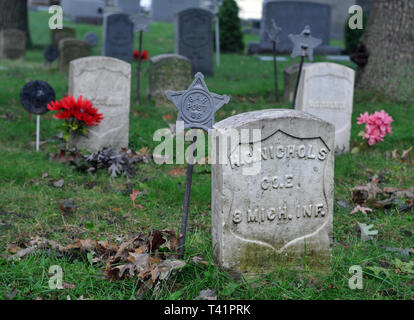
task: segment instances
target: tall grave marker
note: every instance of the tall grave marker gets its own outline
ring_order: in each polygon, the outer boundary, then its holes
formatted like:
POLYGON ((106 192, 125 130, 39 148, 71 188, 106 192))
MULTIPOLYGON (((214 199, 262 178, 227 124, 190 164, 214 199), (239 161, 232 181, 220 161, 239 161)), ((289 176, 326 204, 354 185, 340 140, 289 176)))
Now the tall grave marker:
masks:
POLYGON ((271 109, 245 113, 230 117, 214 125, 215 135, 220 143, 227 141, 227 146, 218 148, 219 152, 224 152, 224 163, 212 164, 212 238, 215 257, 219 265, 237 274, 255 275, 281 269, 293 269, 304 268, 304 263, 314 271, 324 273, 330 267, 333 225, 334 131, 333 125, 309 114, 295 110, 271 109), (235 137, 240 137, 238 143, 228 143, 235 137))
POLYGON ((134 33, 139 32, 138 52, 139 52, 138 62, 137 73, 137 100, 136 98, 137 103, 140 103, 140 88, 141 64, 142 60, 141 58, 142 50, 143 32, 149 32, 149 24, 151 21, 146 15, 142 14, 137 15, 129 17, 134 24, 134 33))
MULTIPOLYGON (((215 112, 230 101, 229 97, 225 95, 221 96, 210 92, 205 84, 204 77, 201 73, 197 73, 193 82, 187 90, 183 91, 167 91, 165 96, 175 105, 178 110, 178 114, 177 121, 184 121, 184 128, 198 128, 207 131, 213 127, 215 112)), ((191 158, 188 165, 186 185, 181 228, 181 237, 179 240, 179 248, 180 258, 182 259, 184 254, 185 248, 186 231, 190 198, 193 167, 193 159, 191 158)), ((193 144, 195 148, 196 137, 194 135, 193 144)), ((193 155, 194 150, 190 153, 193 155)))
POLYGON ((110 13, 104 15, 103 36, 103 40, 102 55, 119 59, 123 60, 127 62, 131 62, 133 58, 133 47, 134 29, 134 25, 127 14, 121 13, 110 13))
POLYGON ((175 49, 176 53, 185 56, 191 60, 193 64, 193 74, 200 72, 207 76, 213 76, 213 32, 212 23, 214 15, 210 11, 202 9, 187 9, 176 14, 175 26, 176 30, 175 34, 176 38, 175 43, 176 47, 175 49))

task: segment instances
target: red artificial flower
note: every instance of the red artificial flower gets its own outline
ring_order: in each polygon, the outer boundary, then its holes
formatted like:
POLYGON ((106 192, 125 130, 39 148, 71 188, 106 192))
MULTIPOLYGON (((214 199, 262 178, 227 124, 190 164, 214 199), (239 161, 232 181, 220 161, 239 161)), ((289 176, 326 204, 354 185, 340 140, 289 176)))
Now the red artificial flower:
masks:
POLYGON ((149 56, 148 52, 145 50, 141 53, 141 60, 148 60, 149 56))
POLYGON ((133 52, 133 56, 134 60, 137 60, 139 56, 139 51, 138 50, 134 50, 133 52))
POLYGON ((137 60, 139 58, 142 60, 148 60, 149 56, 148 52, 145 50, 144 49, 141 53, 137 50, 134 50, 133 55, 134 60, 137 60))
POLYGON ((78 121, 83 122, 88 126, 97 126, 103 119, 103 115, 98 113, 98 109, 94 108, 91 102, 86 99, 82 100, 82 95, 76 101, 73 96, 68 95, 59 101, 52 102, 46 107, 52 111, 57 111, 54 115, 57 119, 65 119, 76 118, 78 121))

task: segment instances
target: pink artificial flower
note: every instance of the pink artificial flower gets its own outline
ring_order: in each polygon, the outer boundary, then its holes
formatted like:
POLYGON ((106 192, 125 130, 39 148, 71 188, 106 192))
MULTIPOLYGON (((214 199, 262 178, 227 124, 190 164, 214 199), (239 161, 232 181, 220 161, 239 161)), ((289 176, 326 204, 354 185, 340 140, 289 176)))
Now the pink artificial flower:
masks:
POLYGON ((374 114, 370 115, 366 112, 360 116, 357 120, 357 124, 366 124, 365 131, 364 139, 368 139, 368 143, 370 146, 376 143, 383 141, 387 133, 390 134, 392 133, 391 122, 394 121, 392 117, 387 114, 383 109, 379 112, 375 112, 374 114))

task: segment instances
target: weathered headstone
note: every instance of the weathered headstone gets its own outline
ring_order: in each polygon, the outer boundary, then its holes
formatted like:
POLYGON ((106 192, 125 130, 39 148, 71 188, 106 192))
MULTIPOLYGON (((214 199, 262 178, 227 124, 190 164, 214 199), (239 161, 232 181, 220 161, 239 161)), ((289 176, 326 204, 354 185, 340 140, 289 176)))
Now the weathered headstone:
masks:
MULTIPOLYGON (((300 64, 294 64, 284 70, 284 102, 290 102, 290 104, 293 100, 293 96, 295 91, 295 87, 298 75, 299 69, 300 64)), ((308 65, 308 63, 305 63, 304 66, 308 65)))
POLYGON ((212 76, 214 72, 213 69, 213 26, 212 22, 214 17, 211 12, 203 9, 187 9, 176 14, 175 26, 176 30, 175 37, 176 37, 175 44, 175 52, 188 58, 192 61, 193 69, 193 74, 200 72, 207 76, 212 76))
POLYGON ((292 51, 292 44, 288 37, 289 34, 299 34, 305 25, 311 26, 313 36, 322 40, 322 45, 315 49, 317 53, 335 54, 341 52, 341 48, 329 47, 331 19, 331 7, 325 4, 296 1, 273 1, 264 1, 263 6, 262 21, 260 25, 260 43, 249 43, 248 53, 252 54, 257 53, 272 52, 272 44, 267 34, 266 30, 270 28, 272 23, 273 18, 282 29, 280 36, 280 43, 278 43, 278 52, 283 53, 287 53, 292 51))
POLYGON ((161 55, 155 56, 150 59, 148 94, 148 99, 150 100, 155 99, 155 106, 174 106, 165 96, 165 92, 169 90, 174 91, 183 90, 181 89, 186 88, 190 85, 192 78, 192 65, 190 60, 186 57, 174 54, 165 54, 161 55))
POLYGON ((100 0, 62 0, 61 4, 65 15, 70 17, 72 21, 79 23, 101 24, 102 22, 105 6, 105 2, 100 0))
POLYGON ((190 8, 200 8, 200 0, 178 0, 180 1, 174 0, 152 0, 151 5, 151 16, 152 20, 157 21, 164 21, 169 22, 174 20, 174 14, 183 10, 190 8))
POLYGON ((24 59, 25 55, 26 47, 26 33, 20 30, 16 29, 2 29, 0 32, 0 59, 24 59))
POLYGON ((76 38, 76 29, 72 27, 63 27, 63 29, 52 29, 51 32, 51 44, 57 46, 59 45, 60 40, 67 38, 76 38))
POLYGON ((59 52, 58 47, 53 45, 50 45, 46 47, 44 51, 45 64, 48 65, 49 65, 56 60, 59 56, 59 52))
POLYGON ((75 39, 68 38, 66 39, 62 39, 59 43, 59 71, 66 73, 69 69, 69 65, 71 61, 76 59, 88 56, 91 54, 91 48, 90 44, 84 41, 75 39))
POLYGON ((296 109, 313 114, 331 123, 335 126, 335 149, 337 153, 345 153, 349 151, 350 145, 351 119, 353 107, 354 85, 355 71, 349 68, 335 63, 314 63, 304 67, 299 86, 297 100, 296 109))
POLYGON ((103 36, 103 40, 102 55, 105 56, 117 58, 128 62, 132 61, 133 57, 134 24, 129 18, 128 14, 118 13, 104 14, 103 36))
POLYGON ((111 148, 117 150, 128 147, 129 131, 130 98, 131 84, 131 65, 118 59, 107 57, 88 57, 75 60, 70 63, 69 80, 69 94, 76 98, 81 95, 92 102, 93 106, 98 109, 99 113, 103 113, 104 120, 96 127, 89 127, 88 137, 81 137, 71 138, 70 145, 82 149, 86 149, 91 152, 96 152, 105 147, 111 148))
POLYGON ((334 126, 312 115, 294 110, 272 109, 244 113, 226 119, 216 124, 214 135, 219 141, 219 157, 225 161, 212 165, 212 239, 215 257, 219 265, 237 274, 254 275, 280 269, 301 269, 305 264, 316 272, 326 272, 330 267, 333 228, 334 126), (220 145, 226 139, 227 146, 220 145), (239 141, 234 137, 242 137, 239 141))

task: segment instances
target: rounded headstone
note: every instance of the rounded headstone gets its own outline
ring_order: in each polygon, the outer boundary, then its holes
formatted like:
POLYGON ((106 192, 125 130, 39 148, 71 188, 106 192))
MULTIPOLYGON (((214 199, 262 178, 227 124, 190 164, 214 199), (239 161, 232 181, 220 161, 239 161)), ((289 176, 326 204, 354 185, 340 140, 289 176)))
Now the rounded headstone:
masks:
POLYGON ((85 36, 84 40, 89 43, 92 47, 96 46, 98 43, 99 39, 96 33, 92 32, 88 32, 85 36))
POLYGON ((55 100, 55 91, 47 82, 39 80, 35 80, 26 84, 21 91, 20 96, 21 103, 25 110, 30 113, 40 115, 48 112, 47 106, 50 102, 55 100))
POLYGON ((57 46, 53 45, 50 45, 46 47, 44 51, 44 57, 46 62, 51 63, 57 59, 59 55, 59 51, 57 46))

